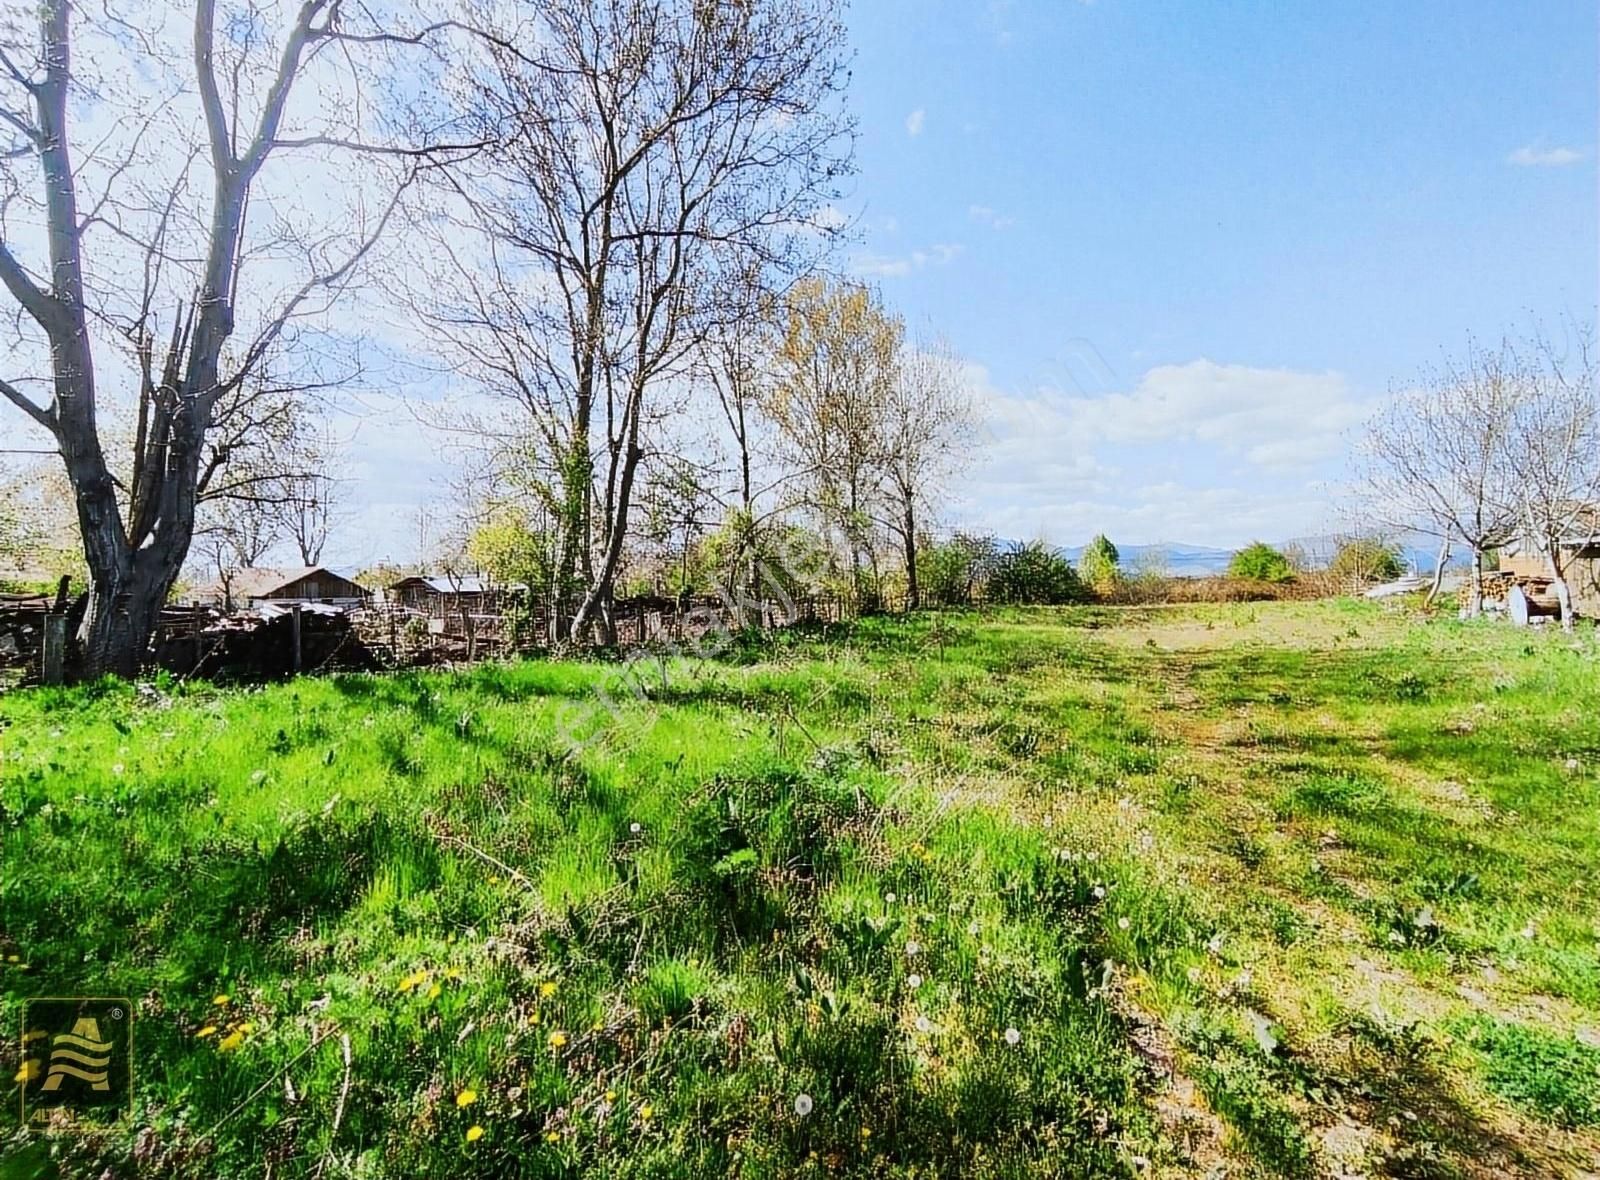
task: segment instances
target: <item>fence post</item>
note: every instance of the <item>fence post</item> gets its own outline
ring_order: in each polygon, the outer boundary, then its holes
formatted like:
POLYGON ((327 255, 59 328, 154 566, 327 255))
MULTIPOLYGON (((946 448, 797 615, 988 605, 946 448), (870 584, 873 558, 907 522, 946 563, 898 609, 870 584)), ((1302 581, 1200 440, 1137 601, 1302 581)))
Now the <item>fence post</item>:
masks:
POLYGON ((61 613, 47 613, 44 619, 43 640, 41 654, 41 680, 44 685, 59 685, 64 683, 65 667, 66 628, 67 616, 61 613))
POLYGON ((302 670, 302 623, 301 604, 295 603, 291 608, 292 652, 292 671, 298 676, 302 670))

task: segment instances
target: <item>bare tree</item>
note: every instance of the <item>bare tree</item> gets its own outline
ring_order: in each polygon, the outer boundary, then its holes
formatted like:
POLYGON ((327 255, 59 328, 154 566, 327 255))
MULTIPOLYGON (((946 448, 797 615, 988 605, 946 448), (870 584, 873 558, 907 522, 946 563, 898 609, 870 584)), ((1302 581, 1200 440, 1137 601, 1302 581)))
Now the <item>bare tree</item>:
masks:
POLYGON ((868 585, 868 567, 875 576, 879 561, 871 532, 890 455, 889 406, 895 392, 903 326, 868 288, 846 284, 829 285, 820 280, 808 280, 795 285, 784 307, 784 334, 769 411, 807 486, 809 503, 829 528, 837 530, 848 553, 853 592, 861 605, 875 602, 878 591, 876 577, 868 585))
POLYGON ((836 107, 844 76, 843 30, 832 0, 781 0, 713 5, 685 0, 552 0, 524 18, 485 3, 472 19, 496 29, 490 64, 472 75, 467 100, 481 120, 481 136, 500 141, 487 166, 459 189, 487 238, 480 248, 453 248, 430 317, 449 349, 489 391, 507 396, 527 418, 514 459, 539 473, 560 524, 552 616, 578 638, 593 628, 612 640, 611 604, 639 476, 664 394, 678 384, 719 302, 727 273, 801 266, 815 247, 815 215, 848 165, 851 129, 836 107))
POLYGON ((1472 552, 1472 580, 1467 612, 1475 616, 1481 609, 1484 556, 1511 538, 1516 524, 1507 447, 1513 427, 1518 392, 1515 359, 1505 348, 1489 349, 1469 342, 1465 357, 1425 371, 1415 386, 1398 392, 1368 426, 1362 450, 1367 518, 1386 529, 1419 531, 1441 542, 1440 566, 1447 560, 1451 539, 1462 541, 1472 552))
POLYGON ((903 349, 885 407, 885 481, 890 512, 885 523, 902 541, 907 579, 907 609, 915 610, 922 604, 916 564, 919 522, 933 506, 945 480, 969 458, 976 431, 976 416, 959 360, 946 342, 935 343, 903 349))
POLYGON ((1563 627, 1571 631, 1575 619, 1568 573, 1574 556, 1600 541, 1600 370, 1596 364, 1592 330, 1574 328, 1560 347, 1539 334, 1511 355, 1519 392, 1505 449, 1513 477, 1506 509, 1520 521, 1522 541, 1544 557, 1560 608, 1563 627))
MULTIPOLYGON (((91 586, 79 639, 87 671, 132 674, 142 665, 156 616, 188 553, 204 483, 212 476, 206 445, 221 407, 291 332, 324 314, 383 236, 419 171, 466 150, 446 125, 412 126, 384 90, 397 54, 425 53, 453 24, 398 30, 343 0, 304 0, 294 5, 225 0, 219 38, 217 0, 194 0, 187 19, 188 58, 165 49, 184 42, 180 7, 157 4, 126 20, 108 6, 78 9, 70 0, 40 0, 36 39, 7 31, 0 46, 0 127, 12 137, 0 154, 0 279, 17 307, 18 355, 30 358, 36 369, 0 380, 0 394, 57 444, 73 491, 91 586), (136 392, 135 431, 125 477, 108 457, 100 421, 102 391, 123 384, 136 392), (350 193, 347 206, 326 217, 301 191, 308 159, 328 173, 323 194, 350 193), (48 387, 48 400, 26 392, 29 384, 48 387), (268 166, 295 160, 293 176, 268 166)), ((412 75, 407 93, 428 92, 412 75)))

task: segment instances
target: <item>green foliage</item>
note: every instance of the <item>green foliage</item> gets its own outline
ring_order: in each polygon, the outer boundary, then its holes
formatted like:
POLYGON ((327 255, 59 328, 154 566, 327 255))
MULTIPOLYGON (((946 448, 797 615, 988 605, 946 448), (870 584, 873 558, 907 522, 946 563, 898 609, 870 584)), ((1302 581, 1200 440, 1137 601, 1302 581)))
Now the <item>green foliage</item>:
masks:
POLYGON ((1493 1093, 1549 1122, 1566 1127, 1600 1126, 1600 1049, 1568 1036, 1560 1036, 1531 1025, 1479 1016, 1459 1022, 1456 1028, 1482 1059, 1484 1080, 1493 1093))
POLYGON ((1402 576, 1404 567, 1399 547, 1373 538, 1357 538, 1341 545, 1328 566, 1329 573, 1342 581, 1365 582, 1383 582, 1392 581, 1402 576))
POLYGON ((467 556, 495 582, 501 585, 521 584, 538 593, 551 584, 554 558, 554 538, 545 533, 530 528, 526 519, 519 514, 507 511, 499 513, 475 530, 468 541, 467 556))
POLYGON ((1107 589, 1114 585, 1120 575, 1120 556, 1116 547, 1104 534, 1097 534, 1089 543, 1080 557, 1079 570, 1083 581, 1097 590, 1107 589))
POLYGON ((1263 542, 1256 541, 1234 554, 1228 568, 1229 576, 1240 579, 1265 582, 1285 582, 1293 579, 1294 571, 1287 557, 1282 553, 1263 542))
POLYGON ((1003 604, 1057 605, 1084 601, 1087 596, 1083 585, 1071 563, 1064 557, 1041 542, 1015 544, 997 556, 992 565, 986 587, 986 596, 990 601, 1003 604))
POLYGON ((999 548, 993 538, 958 534, 947 542, 925 545, 917 553, 917 571, 921 590, 926 606, 955 606, 973 603, 994 562, 999 548))

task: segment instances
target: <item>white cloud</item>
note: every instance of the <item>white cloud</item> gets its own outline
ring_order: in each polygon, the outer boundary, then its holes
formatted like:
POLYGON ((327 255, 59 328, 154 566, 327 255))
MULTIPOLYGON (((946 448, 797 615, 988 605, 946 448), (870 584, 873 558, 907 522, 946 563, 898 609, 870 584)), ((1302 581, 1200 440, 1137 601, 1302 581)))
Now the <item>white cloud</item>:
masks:
POLYGON ((1583 159, 1583 153, 1579 150, 1567 147, 1546 148, 1533 145, 1526 145, 1510 153, 1506 159, 1509 164, 1522 167, 1558 167, 1570 165, 1583 159))
POLYGON ((996 229, 1006 228, 1014 224, 1015 219, 1009 216, 1000 214, 990 206, 979 204, 969 205, 968 213, 969 219, 989 226, 996 229))
POLYGON ((1203 359, 1150 369, 1126 392, 1087 394, 1050 389, 1019 393, 997 390, 980 367, 971 367, 968 379, 985 411, 988 438, 961 512, 964 523, 1015 538, 1042 537, 1059 544, 1078 543, 1101 529, 1130 544, 1172 541, 1231 546, 1259 536, 1274 541, 1319 530, 1331 512, 1326 486, 1351 431, 1374 407, 1338 374, 1220 364, 1203 359))
POLYGON ((923 108, 916 108, 905 118, 905 125, 908 135, 915 137, 921 134, 924 127, 926 113, 923 108))
POLYGON ((953 260, 964 251, 963 245, 952 243, 937 243, 926 247, 916 249, 905 255, 887 255, 870 252, 859 253, 851 259, 850 268, 857 275, 872 278, 903 277, 929 266, 944 266, 953 260))

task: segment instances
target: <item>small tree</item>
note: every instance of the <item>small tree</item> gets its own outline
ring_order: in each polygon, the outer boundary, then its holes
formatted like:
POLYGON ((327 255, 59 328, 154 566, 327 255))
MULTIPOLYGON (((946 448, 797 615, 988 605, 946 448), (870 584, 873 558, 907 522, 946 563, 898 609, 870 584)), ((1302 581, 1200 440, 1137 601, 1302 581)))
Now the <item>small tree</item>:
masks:
POLYGON ((1075 569, 1067 559, 1040 541, 1012 546, 996 558, 987 583, 988 597, 995 602, 1007 604, 1061 604, 1084 601, 1084 587, 1075 569))
POLYGON ((1282 583, 1293 579, 1294 571, 1288 559, 1284 554, 1261 541, 1255 541, 1233 555, 1228 568, 1229 577, 1261 582, 1282 583))
POLYGON ((1341 544, 1328 566, 1329 575, 1342 582, 1356 584, 1391 581, 1402 576, 1404 567, 1399 548, 1395 545, 1372 537, 1356 537, 1341 544))
POLYGON ((1079 563, 1079 571, 1083 580, 1096 591, 1104 591, 1113 587, 1120 575, 1120 555, 1115 545, 1103 534, 1097 534, 1090 542, 1081 555, 1079 563))

